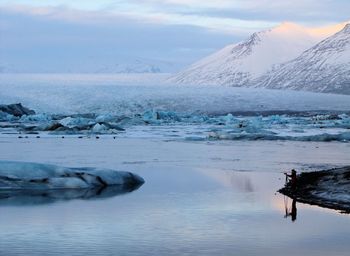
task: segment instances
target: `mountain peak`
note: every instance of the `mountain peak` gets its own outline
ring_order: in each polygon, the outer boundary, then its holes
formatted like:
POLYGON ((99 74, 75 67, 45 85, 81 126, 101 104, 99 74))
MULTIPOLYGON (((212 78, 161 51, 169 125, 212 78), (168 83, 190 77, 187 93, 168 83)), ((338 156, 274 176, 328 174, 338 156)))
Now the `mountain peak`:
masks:
MULTIPOLYGON (((290 22, 284 22, 274 28, 252 34, 248 39, 237 44, 232 44, 213 54, 195 63, 185 70, 173 76, 169 81, 181 84, 209 84, 239 86, 249 86, 262 76, 275 69, 283 64, 298 58, 305 52, 324 40, 330 36, 333 36, 341 30, 345 30, 346 36, 350 30, 350 25, 344 26, 348 23, 337 24, 320 28, 309 28, 290 22)), ((344 42, 337 43, 337 40, 332 40, 340 50, 343 46, 344 42)), ((348 55, 340 58, 348 61, 348 55)), ((303 68, 308 65, 300 65, 303 68)), ((336 52, 334 56, 338 56, 336 52)), ((322 75, 317 76, 322 78, 322 75)))
POLYGON ((289 22, 282 22, 281 24, 272 29, 273 30, 283 32, 293 31, 298 30, 304 30, 305 28, 295 23, 289 22))
POLYGON ((307 90, 321 92, 341 93, 350 94, 350 79, 349 75, 350 67, 350 44, 349 40, 350 32, 350 23, 342 25, 340 31, 321 41, 301 54, 296 58, 274 68, 261 77, 256 79, 254 87, 263 87, 273 89, 292 89, 307 90))

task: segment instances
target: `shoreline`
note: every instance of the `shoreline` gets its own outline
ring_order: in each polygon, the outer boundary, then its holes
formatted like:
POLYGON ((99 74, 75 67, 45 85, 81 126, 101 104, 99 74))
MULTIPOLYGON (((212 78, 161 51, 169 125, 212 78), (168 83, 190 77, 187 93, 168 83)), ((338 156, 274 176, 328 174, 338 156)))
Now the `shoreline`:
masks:
POLYGON ((296 200, 298 202, 314 205, 339 211, 342 213, 350 214, 350 165, 338 168, 334 168, 327 170, 300 173, 297 177, 297 186, 295 190, 290 189, 292 184, 288 183, 282 188, 278 192, 296 200))

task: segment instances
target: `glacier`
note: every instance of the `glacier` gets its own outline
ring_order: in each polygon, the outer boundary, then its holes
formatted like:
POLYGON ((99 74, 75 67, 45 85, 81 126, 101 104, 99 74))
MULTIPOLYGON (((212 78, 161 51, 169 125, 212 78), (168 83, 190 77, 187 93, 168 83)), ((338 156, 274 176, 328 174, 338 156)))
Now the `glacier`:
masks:
POLYGON ((112 114, 122 116, 141 114, 150 109, 191 113, 224 114, 242 111, 279 111, 338 110, 343 111, 350 110, 349 96, 317 93, 248 88, 207 86, 189 87, 167 85, 156 81, 148 85, 138 83, 125 85, 123 81, 116 80, 113 85, 109 78, 105 79, 97 75, 90 81, 91 75, 81 77, 82 82, 78 82, 69 75, 61 75, 60 79, 56 81, 57 75, 27 76, 18 77, 0 75, 0 104, 8 104, 19 102, 33 109, 39 114, 50 113, 72 115, 77 114, 95 113, 101 115, 112 114))
POLYGON ((70 76, 61 76, 61 84, 51 76, 43 75, 38 81, 38 75, 33 79, 27 76, 21 81, 9 79, 9 74, 0 85, 0 104, 20 102, 25 106, 35 110, 35 114, 16 116, 0 111, 0 136, 17 136, 18 138, 73 135, 81 138, 102 135, 115 137, 160 137, 165 139, 200 140, 293 140, 316 141, 349 141, 350 96, 346 95, 247 88, 202 86, 194 87, 171 86, 157 83, 145 85, 136 84, 124 85, 122 80, 111 86, 109 78, 106 81, 99 76, 83 86, 70 76), (98 84, 92 84, 101 79, 98 84))
POLYGON ((70 168, 47 164, 9 161, 0 161, 0 191, 15 190, 41 190, 66 189, 81 189, 104 188, 108 186, 116 186, 114 185, 129 187, 137 186, 145 182, 140 176, 129 172, 118 171, 107 169, 87 167, 77 168, 70 168))

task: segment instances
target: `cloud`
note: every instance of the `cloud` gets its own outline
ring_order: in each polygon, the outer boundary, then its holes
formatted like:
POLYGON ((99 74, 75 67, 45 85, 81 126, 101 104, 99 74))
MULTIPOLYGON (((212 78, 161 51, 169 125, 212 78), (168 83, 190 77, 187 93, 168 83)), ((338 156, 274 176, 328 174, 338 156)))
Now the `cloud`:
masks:
POLYGON ((323 25, 348 20, 350 5, 349 0, 302 0, 286 1, 264 0, 218 0, 214 1, 194 0, 77 0, 0 0, 0 31, 1 35, 0 48, 0 59, 18 64, 25 63, 32 65, 38 65, 38 59, 44 65, 65 65, 70 62, 77 66, 77 60, 86 61, 91 57, 95 61, 105 62, 108 58, 111 63, 122 56, 126 58, 141 57, 175 61, 184 65, 200 58, 226 45, 243 39, 254 32, 275 26, 281 22, 287 20, 308 25, 323 25))
POLYGON ((59 70, 68 66, 73 68, 88 64, 82 63, 94 63, 98 66, 115 64, 125 60, 143 58, 162 61, 168 61, 174 63, 176 68, 185 66, 227 44, 239 40, 236 36, 213 32, 201 27, 177 24, 167 25, 157 22, 142 22, 127 15, 123 16, 113 14, 105 16, 101 11, 83 11, 67 9, 67 7, 47 7, 39 9, 34 7, 33 11, 29 8, 21 6, 12 6, 12 9, 4 8, 0 9, 0 33, 2 38, 0 42, 0 62, 8 63, 23 70, 35 71, 44 69, 49 70, 59 70))
POLYGON ((51 18, 62 19, 70 22, 91 23, 110 23, 115 22, 119 19, 128 19, 142 23, 152 23, 166 25, 181 25, 196 26, 216 31, 217 33, 244 34, 274 26, 283 21, 289 21, 301 23, 308 25, 323 25, 327 23, 336 23, 349 19, 350 2, 346 0, 300 0, 286 1, 264 0, 218 0, 214 1, 192 0, 104 0, 97 1, 93 0, 48 0, 44 1, 34 0, 16 0, 8 1, 0 0, 0 6, 12 11, 51 18))
POLYGON ((141 23, 150 23, 164 25, 182 25, 195 26, 204 28, 221 33, 247 35, 257 30, 270 27, 275 25, 277 23, 260 20, 248 20, 224 17, 207 16, 198 14, 189 14, 169 12, 153 11, 139 11, 135 8, 129 8, 122 10, 116 9, 88 11, 69 8, 65 6, 50 7, 46 6, 38 7, 34 7, 23 5, 12 5, 8 6, 3 6, 1 11, 6 12, 24 14, 42 17, 49 19, 56 19, 70 22, 94 25, 102 24, 109 25, 116 23, 120 20, 130 20, 141 23))

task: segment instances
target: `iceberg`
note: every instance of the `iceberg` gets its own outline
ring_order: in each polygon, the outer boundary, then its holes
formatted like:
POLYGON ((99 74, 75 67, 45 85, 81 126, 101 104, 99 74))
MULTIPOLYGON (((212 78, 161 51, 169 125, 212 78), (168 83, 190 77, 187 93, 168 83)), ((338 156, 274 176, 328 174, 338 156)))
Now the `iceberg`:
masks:
POLYGON ((19 118, 12 115, 5 112, 0 111, 0 121, 2 122, 11 121, 15 121, 19 118))
POLYGON ((52 121, 53 118, 52 115, 45 113, 40 113, 42 114, 26 115, 22 116, 20 119, 21 122, 47 122, 52 121))
POLYGON ((102 114, 100 115, 99 115, 96 117, 95 122, 99 123, 106 122, 113 122, 115 120, 115 116, 114 116, 110 114, 102 114))
POLYGON ((108 128, 103 124, 100 124, 98 123, 94 125, 92 129, 92 132, 95 133, 101 133, 105 132, 108 128))
POLYGON ((103 188, 114 185, 133 187, 144 183, 144 179, 139 176, 130 172, 110 170, 112 169, 93 168, 89 167, 75 168, 62 167, 54 165, 24 162, 4 161, 0 161, 0 191, 7 190, 41 190, 64 189, 82 189, 103 188))
POLYGON ((74 118, 69 116, 59 121, 59 125, 60 124, 65 127, 72 128, 80 128, 85 127, 91 125, 91 120, 87 118, 81 117, 74 118))

